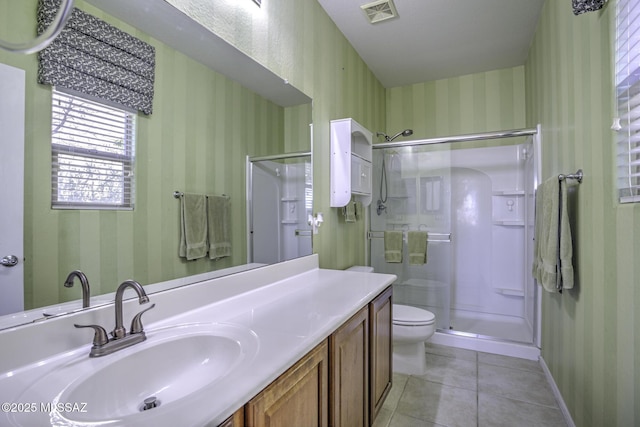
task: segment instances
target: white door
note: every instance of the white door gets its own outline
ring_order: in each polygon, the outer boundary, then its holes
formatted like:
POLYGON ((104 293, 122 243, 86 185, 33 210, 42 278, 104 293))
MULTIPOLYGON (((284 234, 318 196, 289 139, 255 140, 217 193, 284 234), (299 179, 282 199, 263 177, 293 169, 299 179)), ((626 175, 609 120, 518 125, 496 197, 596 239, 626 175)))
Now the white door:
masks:
POLYGON ((0 225, 0 315, 24 310, 23 224, 24 150, 25 90, 25 71, 0 63, 0 225))

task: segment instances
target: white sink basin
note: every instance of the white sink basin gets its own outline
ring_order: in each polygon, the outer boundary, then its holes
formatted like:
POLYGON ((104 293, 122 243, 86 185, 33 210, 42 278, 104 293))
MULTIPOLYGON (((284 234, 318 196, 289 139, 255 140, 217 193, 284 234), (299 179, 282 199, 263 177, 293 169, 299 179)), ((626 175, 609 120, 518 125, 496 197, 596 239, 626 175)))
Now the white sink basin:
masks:
POLYGON ((79 408, 62 407, 58 410, 54 407, 46 416, 51 425, 72 426, 97 425, 144 425, 152 419, 157 419, 186 410, 194 410, 191 403, 203 393, 214 399, 222 380, 251 362, 258 349, 258 338, 250 329, 232 324, 187 324, 147 331, 147 340, 128 348, 109 355, 97 358, 89 358, 87 353, 73 356, 71 360, 42 377, 26 390, 19 400, 49 401, 55 406, 59 404, 81 404, 79 408), (144 400, 152 396, 157 399, 157 407, 142 411, 144 400))

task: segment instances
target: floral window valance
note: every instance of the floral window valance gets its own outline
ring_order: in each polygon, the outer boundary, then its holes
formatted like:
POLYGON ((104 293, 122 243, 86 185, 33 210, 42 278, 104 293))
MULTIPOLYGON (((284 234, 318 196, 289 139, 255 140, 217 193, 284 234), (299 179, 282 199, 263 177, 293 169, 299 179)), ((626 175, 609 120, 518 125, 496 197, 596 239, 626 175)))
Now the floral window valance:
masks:
MULTIPOLYGON (((73 13, 62 32, 51 45, 39 53, 38 83, 62 87, 140 111, 147 115, 152 113, 152 107, 154 91, 155 53, 154 47, 75 7, 73 13)), ((60 0, 40 0, 38 7, 38 33, 44 31, 52 21, 60 5, 60 0)))

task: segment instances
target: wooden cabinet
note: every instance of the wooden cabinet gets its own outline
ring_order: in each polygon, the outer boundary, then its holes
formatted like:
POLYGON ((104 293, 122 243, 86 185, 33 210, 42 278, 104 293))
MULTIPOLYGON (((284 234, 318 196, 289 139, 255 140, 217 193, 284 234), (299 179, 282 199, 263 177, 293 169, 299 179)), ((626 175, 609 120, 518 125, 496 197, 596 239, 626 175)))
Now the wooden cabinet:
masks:
POLYGON ((369 407, 368 403, 369 393, 369 312, 368 307, 364 307, 330 336, 329 342, 330 354, 330 426, 335 427, 365 427, 369 425, 369 407))
POLYGON ((370 419, 372 424, 392 386, 392 288, 390 287, 384 291, 369 304, 370 330, 370 393, 369 397, 370 407, 370 419))
POLYGON ((328 427, 328 346, 325 340, 250 401, 245 407, 245 427, 286 427, 296 426, 315 427, 328 427))
POLYGON ((243 406, 231 416, 221 424, 220 423, 219 427, 243 427, 245 426, 244 419, 244 406, 243 406))
POLYGON ((390 286, 341 326, 330 336, 300 360, 222 424, 219 427, 366 427, 372 424, 391 388, 392 376, 392 290, 390 286))

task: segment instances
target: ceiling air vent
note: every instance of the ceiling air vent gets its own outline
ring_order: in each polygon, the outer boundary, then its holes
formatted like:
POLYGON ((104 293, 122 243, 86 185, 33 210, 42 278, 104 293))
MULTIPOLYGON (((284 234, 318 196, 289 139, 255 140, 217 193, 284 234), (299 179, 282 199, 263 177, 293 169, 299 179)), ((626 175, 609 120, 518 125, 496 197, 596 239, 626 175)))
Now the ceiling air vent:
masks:
POLYGON ((397 11, 394 4, 392 0, 379 0, 374 2, 366 4, 361 6, 367 17, 372 24, 397 17, 398 16, 397 11))

